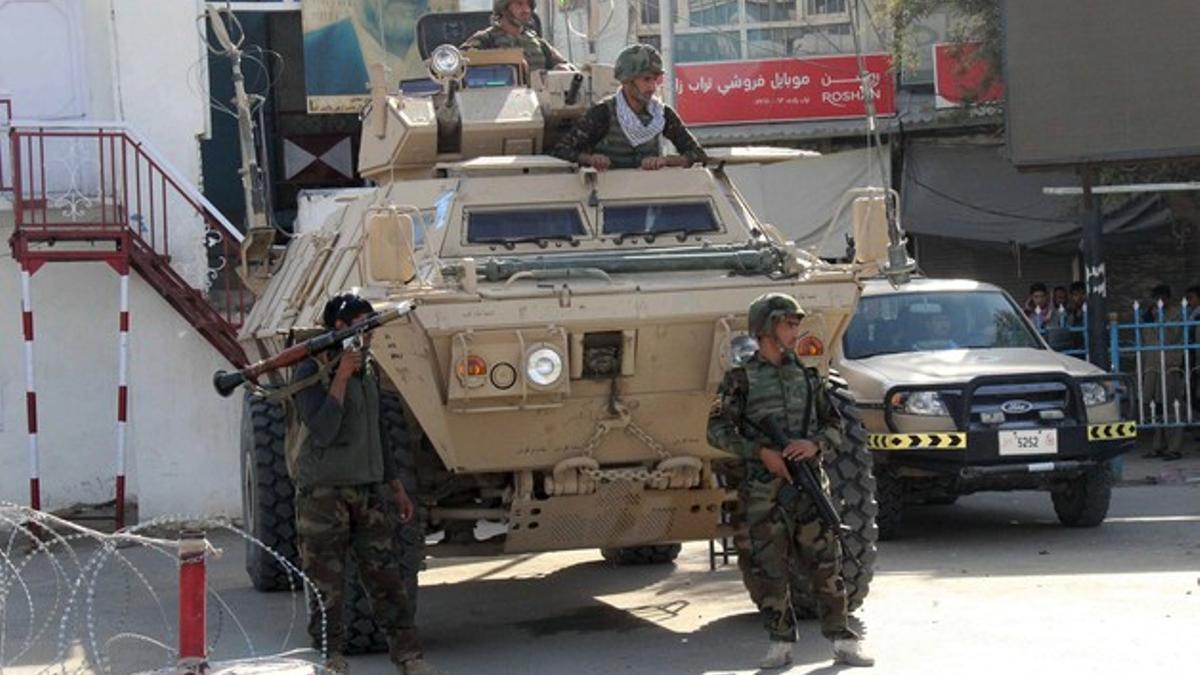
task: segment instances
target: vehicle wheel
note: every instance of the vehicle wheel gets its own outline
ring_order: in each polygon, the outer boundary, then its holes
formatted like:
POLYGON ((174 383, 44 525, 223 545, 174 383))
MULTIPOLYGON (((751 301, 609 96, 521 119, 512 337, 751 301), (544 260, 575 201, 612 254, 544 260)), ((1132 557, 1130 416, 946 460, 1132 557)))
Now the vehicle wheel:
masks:
MULTIPOLYGON (((830 399, 841 418, 842 443, 837 452, 823 458, 825 469, 829 477, 834 501, 840 506, 842 519, 851 529, 842 563, 847 592, 848 609, 852 611, 860 606, 868 594, 874 571, 879 533, 876 523, 878 509, 875 499, 875 484, 872 456, 867 446, 867 436, 858 407, 845 393, 845 386, 834 373, 830 374, 830 399), (859 559, 856 564, 850 553, 859 559)), ((793 610, 801 617, 816 617, 816 604, 811 592, 811 585, 803 574, 795 570, 792 586, 793 610)))
POLYGON ((878 505, 877 523, 881 540, 892 540, 899 536, 903 520, 904 502, 904 486, 901 480, 890 467, 883 465, 876 470, 876 497, 878 505))
POLYGON ((1094 527, 1100 525, 1106 517, 1110 506, 1113 482, 1113 477, 1110 465, 1106 462, 1099 466, 1088 469, 1083 474, 1064 483, 1052 492, 1051 496, 1055 511, 1062 524, 1071 527, 1094 527))
MULTIPOLYGON (((352 654, 387 651, 386 638, 374 621, 368 597, 355 572, 348 576, 345 596, 346 632, 346 650, 352 654)), ((380 401, 381 413, 400 474, 400 479, 411 498, 416 500, 417 482, 413 447, 421 440, 412 436, 401 398, 393 392, 383 392, 380 401)), ((409 600, 409 620, 415 621, 418 596, 418 574, 424 559, 424 529, 420 512, 410 523, 397 523, 397 537, 400 550, 400 564, 405 580, 405 590, 409 600)))
POLYGON ((618 565, 638 565, 661 564, 673 562, 678 556, 681 551, 681 544, 672 544, 654 545, 601 549, 601 554, 605 560, 618 565))
POLYGON ((286 425, 283 405, 247 393, 243 406, 241 434, 242 514, 245 530, 264 544, 270 551, 247 540, 245 566, 253 587, 260 591, 300 590, 301 584, 271 552, 276 553, 298 569, 299 563, 294 520, 294 488, 287 472, 284 448, 286 425))

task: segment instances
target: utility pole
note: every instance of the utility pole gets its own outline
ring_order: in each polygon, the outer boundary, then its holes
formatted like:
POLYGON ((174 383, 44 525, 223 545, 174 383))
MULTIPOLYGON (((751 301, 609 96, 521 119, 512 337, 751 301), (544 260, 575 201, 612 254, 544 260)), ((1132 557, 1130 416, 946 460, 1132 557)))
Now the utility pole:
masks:
POLYGON ((242 256, 240 272, 244 282, 256 293, 264 287, 269 276, 269 250, 274 241, 274 230, 269 224, 265 206, 266 202, 262 174, 258 165, 254 141, 255 133, 250 100, 245 90, 245 81, 241 66, 240 40, 235 44, 228 34, 220 8, 209 6, 207 12, 211 27, 222 49, 221 53, 230 59, 238 117, 241 164, 240 173, 242 181, 245 210, 245 238, 242 244, 242 256))
POLYGON ((664 102, 673 108, 675 104, 675 75, 673 42, 675 18, 675 0, 658 0, 660 11, 660 38, 661 52, 663 59, 663 68, 665 76, 664 87, 664 102))
POLYGON ((1102 221, 1097 197, 1093 194, 1094 170, 1090 165, 1083 165, 1080 169, 1082 192, 1081 216, 1082 220, 1082 243, 1084 263, 1084 277, 1087 288, 1087 323, 1086 330, 1091 363, 1107 371, 1110 367, 1109 350, 1103 348, 1106 343, 1105 324, 1105 300, 1107 295, 1106 272, 1103 256, 1102 239, 1102 221))

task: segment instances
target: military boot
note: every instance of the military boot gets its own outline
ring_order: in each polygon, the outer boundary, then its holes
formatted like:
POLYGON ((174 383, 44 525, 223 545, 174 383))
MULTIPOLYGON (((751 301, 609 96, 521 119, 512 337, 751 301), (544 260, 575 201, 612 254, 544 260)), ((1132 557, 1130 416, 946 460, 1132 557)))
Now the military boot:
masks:
POLYGON ((857 638, 847 638, 845 639, 832 639, 832 646, 834 661, 843 665, 859 667, 870 667, 874 665, 874 658, 868 655, 865 651, 862 640, 857 638))
POLYGON ((759 663, 759 667, 763 669, 776 669, 781 668, 791 663, 792 659, 792 643, 784 641, 771 641, 767 654, 764 657, 759 663))
POLYGON ((441 672, 421 657, 418 657, 404 662, 397 668, 397 675, 443 675, 441 672))

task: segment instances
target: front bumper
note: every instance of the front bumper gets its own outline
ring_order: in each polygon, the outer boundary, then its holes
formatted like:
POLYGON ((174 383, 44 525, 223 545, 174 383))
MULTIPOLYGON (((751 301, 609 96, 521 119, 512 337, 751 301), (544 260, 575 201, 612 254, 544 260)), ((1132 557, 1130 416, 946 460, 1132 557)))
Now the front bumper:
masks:
POLYGON ((911 468, 937 474, 956 474, 963 477, 1009 474, 1073 472, 1112 459, 1132 449, 1137 435, 1136 422, 1118 422, 1057 428, 1057 452, 1034 455, 1005 455, 1000 452, 999 430, 981 430, 965 432, 923 433, 885 433, 868 435, 868 446, 882 463, 911 468))

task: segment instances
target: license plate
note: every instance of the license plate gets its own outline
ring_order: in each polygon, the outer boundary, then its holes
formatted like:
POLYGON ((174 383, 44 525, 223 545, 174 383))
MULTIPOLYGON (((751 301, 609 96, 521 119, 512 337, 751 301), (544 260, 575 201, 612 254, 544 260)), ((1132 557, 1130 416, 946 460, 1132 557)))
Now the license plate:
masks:
POLYGON ((1016 430, 999 432, 999 454, 1003 456, 1053 454, 1057 454, 1057 429, 1037 429, 1035 430, 1016 430))

